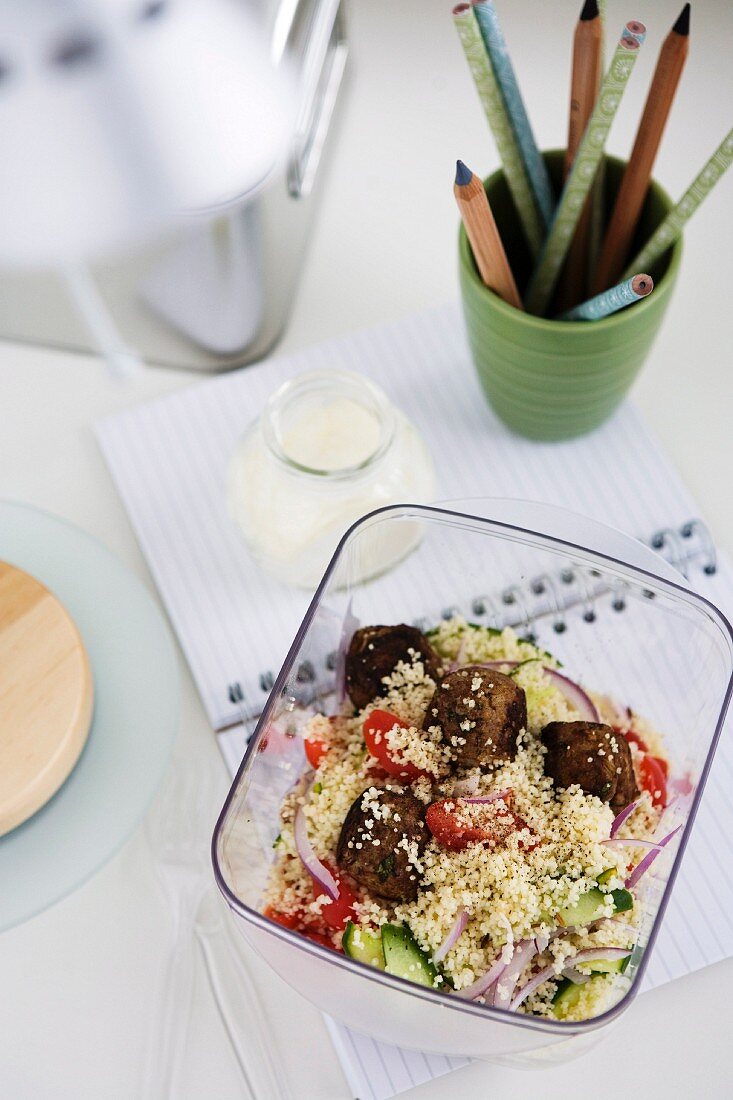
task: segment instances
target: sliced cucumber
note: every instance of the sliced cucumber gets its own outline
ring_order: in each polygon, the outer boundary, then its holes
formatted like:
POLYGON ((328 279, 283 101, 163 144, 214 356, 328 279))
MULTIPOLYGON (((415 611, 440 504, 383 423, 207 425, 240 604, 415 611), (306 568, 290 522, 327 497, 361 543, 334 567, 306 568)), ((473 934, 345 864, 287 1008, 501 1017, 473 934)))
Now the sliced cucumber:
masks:
POLYGON ((349 957, 368 965, 385 970, 385 958, 380 931, 371 932, 349 921, 346 926, 342 938, 342 944, 345 954, 349 957))
MULTIPOLYGON (((438 971, 426 953, 421 949, 408 925, 384 924, 382 928, 381 935, 384 954, 386 971, 391 974, 431 988, 436 986, 438 971)), ((442 984, 439 980, 437 986, 442 984)))
POLYGON ((597 919, 602 913, 605 906, 606 895, 599 888, 592 888, 581 896, 574 905, 564 907, 557 912, 557 922, 566 927, 587 925, 597 919))
POLYGON ((611 895, 613 899, 615 912, 620 913, 630 911, 634 905, 634 899, 632 894, 627 890, 622 888, 612 891, 611 895))
POLYGON ((607 974, 614 973, 623 973, 628 965, 630 954, 625 957, 618 959, 598 959, 591 962, 578 964, 578 970, 583 973, 607 974))
POLYGON ((597 881, 599 885, 607 885, 617 874, 617 870, 614 868, 610 868, 598 875, 597 881))
MULTIPOLYGON (((603 914, 608 896, 597 887, 593 887, 579 898, 578 902, 572 906, 567 906, 559 910, 557 914, 557 922, 566 927, 575 926, 584 926, 600 918, 603 914)), ((620 889, 611 892, 615 912, 626 912, 633 908, 633 897, 626 889, 620 889)))
POLYGON ((575 1007, 579 1000, 582 985, 572 982, 570 979, 564 978, 560 982, 552 1000, 553 1009, 553 1013, 558 1016, 562 1016, 575 1007))

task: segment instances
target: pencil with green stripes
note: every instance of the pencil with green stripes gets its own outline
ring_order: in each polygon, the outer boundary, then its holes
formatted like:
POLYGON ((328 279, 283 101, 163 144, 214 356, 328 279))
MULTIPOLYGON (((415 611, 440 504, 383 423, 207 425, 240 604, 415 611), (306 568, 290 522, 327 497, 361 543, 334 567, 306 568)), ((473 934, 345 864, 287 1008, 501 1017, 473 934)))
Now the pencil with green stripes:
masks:
POLYGON ((545 163, 537 146, 493 0, 473 0, 474 13, 497 81, 501 91, 510 122, 514 130, 522 158, 545 229, 549 227, 554 213, 555 201, 553 190, 545 163))
POLYGON ((608 134, 646 33, 644 24, 632 20, 624 29, 605 76, 593 111, 560 198, 551 227, 525 296, 525 307, 529 312, 541 315, 546 311, 588 194, 592 186, 603 155, 608 134))
POLYGON ((721 178, 733 161, 733 129, 731 129, 691 184, 675 207, 671 210, 626 270, 653 267, 660 258, 678 239, 685 224, 696 211, 721 178))
POLYGON ((530 249, 533 259, 539 255, 545 231, 516 137, 471 4, 462 2, 453 9, 453 19, 471 71, 483 108, 494 136, 508 186, 530 249))
POLYGON ((610 315, 648 296, 654 288, 654 282, 648 274, 639 273, 560 315, 557 320, 568 321, 595 321, 610 315))

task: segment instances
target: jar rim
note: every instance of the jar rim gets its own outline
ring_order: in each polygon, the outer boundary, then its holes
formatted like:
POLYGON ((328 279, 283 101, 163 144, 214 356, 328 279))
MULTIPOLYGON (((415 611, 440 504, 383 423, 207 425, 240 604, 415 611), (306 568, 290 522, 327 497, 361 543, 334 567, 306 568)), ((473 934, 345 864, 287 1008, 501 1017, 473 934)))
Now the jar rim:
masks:
POLYGON ((395 415, 394 408, 381 388, 362 375, 354 372, 337 368, 320 368, 300 373, 281 385, 269 397, 262 412, 261 428, 264 441, 271 455, 287 470, 316 478, 320 481, 340 481, 370 471, 381 460, 393 441, 395 429, 395 415), (291 411, 297 402, 318 394, 319 392, 335 397, 349 397, 374 415, 379 423, 379 439, 375 449, 357 464, 326 469, 302 464, 287 453, 282 440, 282 422, 287 411, 291 411))

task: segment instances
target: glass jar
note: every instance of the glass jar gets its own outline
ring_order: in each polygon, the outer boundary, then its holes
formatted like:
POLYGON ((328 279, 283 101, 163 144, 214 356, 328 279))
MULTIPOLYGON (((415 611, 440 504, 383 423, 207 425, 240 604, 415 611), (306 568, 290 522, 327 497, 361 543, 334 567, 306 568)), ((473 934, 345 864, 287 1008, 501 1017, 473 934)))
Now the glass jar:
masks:
MULTIPOLYGON (((227 493, 229 510, 258 565, 287 584, 315 589, 342 535, 355 520, 374 509, 397 503, 427 503, 434 495, 434 473, 431 457, 413 424, 392 404, 378 387, 357 374, 345 371, 321 370, 302 373, 271 394, 260 417, 244 434, 231 461, 227 493)), ((378 574, 405 556, 419 541, 418 525, 390 546, 380 541, 359 565, 362 579, 378 574)))

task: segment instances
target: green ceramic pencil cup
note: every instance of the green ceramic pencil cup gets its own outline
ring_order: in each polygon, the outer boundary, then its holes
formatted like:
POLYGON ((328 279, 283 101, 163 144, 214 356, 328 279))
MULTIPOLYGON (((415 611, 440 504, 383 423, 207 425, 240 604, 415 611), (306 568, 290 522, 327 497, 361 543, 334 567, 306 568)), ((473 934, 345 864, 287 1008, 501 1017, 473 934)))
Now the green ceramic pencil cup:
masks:
MULTIPOLYGON (((666 253, 650 273, 656 282, 651 296, 607 318, 590 322, 565 322, 532 316, 507 304, 481 282, 463 226, 459 236, 459 265, 462 302, 469 343, 479 380, 491 406, 508 427, 523 436, 536 440, 561 441, 588 433, 608 419, 625 397, 647 356, 668 307, 680 265, 682 246, 681 240, 666 253)), ((495 173, 484 183, 521 294, 529 278, 531 263, 502 170, 495 173)), ((651 183, 632 251, 646 240, 672 206, 670 198, 656 182, 651 183)), ((626 163, 616 158, 607 157, 605 195, 608 214, 626 163)), ((555 187, 559 190, 564 152, 552 151, 543 154, 555 187)))

